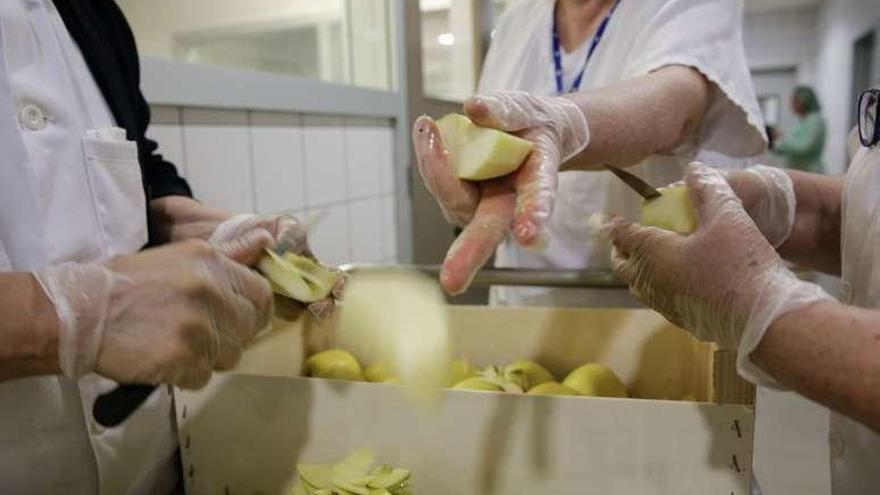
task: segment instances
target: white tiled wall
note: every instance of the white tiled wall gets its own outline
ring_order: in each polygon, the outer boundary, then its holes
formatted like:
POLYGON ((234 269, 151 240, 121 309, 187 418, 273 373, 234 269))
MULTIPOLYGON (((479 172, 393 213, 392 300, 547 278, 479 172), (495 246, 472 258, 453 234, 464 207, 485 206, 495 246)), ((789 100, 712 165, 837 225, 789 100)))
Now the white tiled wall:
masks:
POLYGON ((334 116, 167 107, 154 107, 153 124, 148 134, 159 143, 159 151, 178 166, 190 183, 196 197, 204 202, 233 212, 288 213, 296 215, 323 212, 328 213, 311 234, 310 241, 314 252, 327 263, 338 264, 353 262, 392 263, 397 262, 397 236, 393 152, 393 125, 389 120, 334 116))

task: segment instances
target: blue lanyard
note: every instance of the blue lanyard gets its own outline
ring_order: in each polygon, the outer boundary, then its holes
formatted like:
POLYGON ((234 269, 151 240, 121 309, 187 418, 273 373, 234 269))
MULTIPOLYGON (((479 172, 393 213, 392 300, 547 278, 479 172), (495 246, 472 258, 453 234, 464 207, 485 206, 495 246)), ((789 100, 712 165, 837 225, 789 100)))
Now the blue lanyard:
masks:
MULTIPOLYGON (((567 92, 575 92, 580 88, 581 82, 585 71, 606 30, 611 18, 619 4, 621 0, 616 0, 610 11, 603 20, 597 29, 592 39, 586 59, 580 71, 567 92)), ((555 13, 553 13, 552 46, 557 94, 561 94, 565 93, 563 82, 563 71, 561 59, 561 52, 558 28, 555 13)))

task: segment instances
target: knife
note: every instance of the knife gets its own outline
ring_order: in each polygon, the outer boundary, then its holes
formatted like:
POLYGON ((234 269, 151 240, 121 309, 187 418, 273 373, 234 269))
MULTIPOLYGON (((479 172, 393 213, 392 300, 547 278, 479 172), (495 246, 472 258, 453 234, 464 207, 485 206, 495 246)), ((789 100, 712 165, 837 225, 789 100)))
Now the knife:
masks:
MULTIPOLYGON (((99 425, 108 428, 117 426, 131 416, 155 390, 157 386, 144 384, 123 384, 118 386, 113 390, 103 394, 96 398, 92 410, 93 417, 99 425)), ((326 209, 304 216, 299 228, 289 230, 281 235, 273 249, 277 254, 281 255, 289 251, 297 252, 303 248, 309 233, 313 227, 325 218, 328 213, 326 209)))
POLYGON ((660 192, 642 179, 617 167, 609 165, 604 165, 605 169, 611 172, 620 179, 628 186, 640 195, 645 199, 652 199, 661 196, 660 192))

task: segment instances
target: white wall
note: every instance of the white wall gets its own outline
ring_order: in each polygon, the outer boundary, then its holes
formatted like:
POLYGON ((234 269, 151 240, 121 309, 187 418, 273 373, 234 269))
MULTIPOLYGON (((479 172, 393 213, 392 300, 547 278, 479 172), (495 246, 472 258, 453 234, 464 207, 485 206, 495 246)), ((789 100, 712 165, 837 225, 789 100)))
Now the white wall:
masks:
POLYGON ((160 143, 159 151, 178 166, 190 183, 195 196, 209 204, 234 212, 283 213, 302 215, 308 212, 328 211, 329 215, 310 234, 310 246, 320 259, 335 265, 352 262, 393 263, 397 262, 397 228, 395 218, 395 198, 393 150, 393 126, 390 120, 282 113, 166 107, 155 107, 149 135, 160 143))
POLYGON ((818 58, 816 77, 816 88, 823 104, 829 131, 825 157, 831 171, 835 173, 842 173, 845 166, 846 138, 850 130, 850 116, 855 103, 851 90, 853 46, 854 41, 866 33, 880 21, 880 5, 877 0, 827 0, 822 8, 820 19, 818 58))
POLYGON ((750 69, 774 69, 796 67, 799 83, 813 83, 815 76, 815 64, 817 49, 817 37, 819 29, 818 9, 814 7, 803 9, 789 9, 773 12, 764 12, 747 14, 744 21, 744 41, 746 54, 750 69))

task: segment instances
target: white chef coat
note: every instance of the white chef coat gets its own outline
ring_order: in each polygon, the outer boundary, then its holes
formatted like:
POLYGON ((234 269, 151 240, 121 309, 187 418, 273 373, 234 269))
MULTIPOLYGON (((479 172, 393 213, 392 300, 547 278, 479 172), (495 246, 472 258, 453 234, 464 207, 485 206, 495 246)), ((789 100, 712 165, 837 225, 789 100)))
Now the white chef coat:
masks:
MULTIPOLYGON (((690 141, 667 156, 652 156, 629 170, 658 186, 681 179, 685 164, 697 159, 717 166, 750 164, 746 157, 759 156, 766 144, 763 122, 754 92, 743 49, 741 27, 743 6, 741 0, 621 0, 583 76, 581 90, 596 89, 645 74, 668 65, 692 66, 714 83, 712 98, 702 126, 690 141)), ((547 248, 540 252, 524 250, 508 239, 497 251, 496 266, 506 267, 583 269, 588 268, 610 269, 610 250, 606 242, 596 239, 590 227, 591 214, 603 212, 638 218, 640 198, 608 172, 567 172, 560 175, 556 205, 550 226, 551 240, 547 248)), ((509 7, 500 20, 487 55, 479 87, 481 93, 503 90, 522 90, 545 95, 556 95, 551 39, 555 0, 522 0, 509 7)), ((619 305, 629 300, 619 291, 495 287, 492 292, 492 303, 511 305, 619 305)), ((583 65, 591 37, 571 54, 563 54, 564 87, 569 88, 583 65)))
MULTIPOLYGON (((843 302, 865 308, 880 309, 880 146, 869 149, 862 147, 853 160, 846 175, 843 198, 842 236, 842 256, 843 302)), ((833 495, 873 494, 880 490, 880 436, 868 428, 844 416, 831 412, 829 443, 831 458, 832 490, 833 495)))
MULTIPOLYGON (((0 271, 26 271, 66 261, 91 262, 140 249, 147 241, 145 200, 135 143, 126 141, 123 129, 114 129, 115 122, 80 52, 67 31, 51 0, 0 0, 0 156, 0 271)), ((68 493, 72 494, 167 493, 173 488, 176 441, 172 425, 171 398, 166 388, 156 392, 124 425, 106 430, 93 422, 91 410, 96 396, 115 387, 113 382, 91 374, 75 382, 59 376, 26 378, 0 383, 0 490, 4 493, 68 493)))

